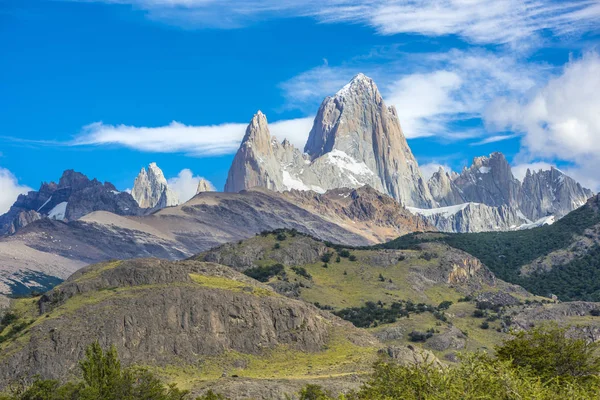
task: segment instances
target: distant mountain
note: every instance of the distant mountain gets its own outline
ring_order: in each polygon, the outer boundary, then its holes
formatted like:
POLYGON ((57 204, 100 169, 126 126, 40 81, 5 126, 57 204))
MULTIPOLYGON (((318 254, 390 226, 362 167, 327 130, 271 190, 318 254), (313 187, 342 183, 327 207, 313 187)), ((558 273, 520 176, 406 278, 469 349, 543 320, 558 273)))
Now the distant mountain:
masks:
POLYGON ((169 187, 166 179, 161 169, 154 162, 149 164, 148 169, 142 168, 135 180, 131 195, 141 208, 158 209, 171 206, 175 206, 179 204, 179 200, 177 196, 169 187))
POLYGON ((84 174, 70 170, 66 170, 58 182, 42 183, 39 190, 20 195, 8 212, 0 216, 0 234, 12 234, 34 221, 44 218, 58 220, 73 221, 93 211, 107 211, 122 215, 140 215, 142 211, 130 194, 118 191, 110 182, 101 183, 95 179, 90 180, 84 174))
POLYGON ((359 74, 333 96, 325 99, 320 106, 303 152, 296 148, 287 140, 280 142, 270 134, 266 116, 259 111, 252 119, 228 173, 225 191, 232 192, 258 187, 281 192, 295 190, 323 193, 328 190, 340 188, 355 188, 366 185, 390 196, 426 219, 439 230, 453 232, 474 232, 528 228, 550 222, 550 216, 558 219, 583 204, 593 193, 555 168, 548 171, 529 171, 522 183, 513 176, 511 168, 503 154, 495 152, 488 157, 475 157, 471 166, 460 173, 449 173, 441 169, 425 182, 400 126, 396 109, 386 106, 374 82, 363 74, 359 74))
POLYGON ((310 190, 321 193, 329 190, 343 187, 352 188, 368 185, 381 192, 389 195, 405 206, 431 207, 434 203, 414 157, 402 132, 395 108, 386 106, 373 80, 360 74, 332 97, 326 98, 319 109, 303 153, 286 140, 280 143, 269 132, 266 117, 260 111, 254 116, 247 129, 246 134, 231 166, 225 188, 226 192, 236 192, 258 186, 277 191, 292 190, 310 190))
POLYGON ((551 215, 558 219, 584 204, 594 193, 588 189, 584 189, 581 185, 561 171, 553 167, 548 171, 541 170, 532 172, 529 169, 522 183, 513 176, 511 167, 502 153, 495 152, 488 157, 476 157, 470 167, 465 169, 459 174, 449 174, 442 169, 435 173, 428 182, 430 190, 438 204, 445 206, 452 206, 469 202, 483 204, 494 207, 507 206, 520 213, 522 219, 526 219, 530 223, 551 215))

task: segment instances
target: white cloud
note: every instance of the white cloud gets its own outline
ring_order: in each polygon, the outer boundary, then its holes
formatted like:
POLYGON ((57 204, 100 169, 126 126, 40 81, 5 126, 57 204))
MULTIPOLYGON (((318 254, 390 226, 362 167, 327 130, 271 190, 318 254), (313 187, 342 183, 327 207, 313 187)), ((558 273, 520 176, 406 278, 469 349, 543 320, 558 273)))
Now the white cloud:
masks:
POLYGON ((375 80, 387 104, 396 106, 404 134, 409 138, 429 136, 442 136, 452 140, 471 139, 487 135, 483 127, 456 128, 458 122, 468 119, 480 119, 488 103, 499 96, 521 96, 544 80, 551 68, 542 64, 524 63, 512 54, 496 54, 478 49, 466 51, 454 50, 444 53, 409 54, 399 53, 394 48, 378 52, 375 56, 354 59, 351 63, 341 66, 323 65, 302 73, 280 85, 288 104, 303 109, 316 109, 324 97, 335 94, 356 72, 362 72, 375 80))
MULTIPOLYGON (((98 122, 84 127, 82 133, 69 144, 73 146, 102 146, 115 145, 147 152, 168 153, 184 153, 194 156, 212 156, 235 153, 237 150, 244 135, 247 124, 243 123, 228 123, 210 126, 191 126, 176 122, 160 127, 139 127, 123 125, 108 125, 98 122)), ((270 132, 280 140, 287 139, 302 150, 312 125, 313 116, 288 120, 277 121, 269 124, 270 132)))
POLYGON ((531 163, 527 163, 511 166, 512 172, 515 177, 520 180, 523 181, 524 178, 528 169, 532 172, 543 170, 550 170, 553 164, 545 162, 535 162, 531 163))
POLYGON ((114 126, 97 122, 84 127, 82 134, 74 140, 73 145, 117 145, 149 152, 182 152, 202 156, 219 155, 232 153, 236 151, 243 136, 246 124, 233 123, 210 126, 188 126, 177 122, 161 127, 138 127, 122 125, 114 126))
MULTIPOLYGON (((204 179, 200 176, 195 176, 190 169, 182 169, 176 177, 170 178, 168 179, 168 183, 169 187, 176 193, 181 203, 186 202, 196 195, 197 188, 199 183, 200 179, 204 179)), ((213 188, 215 187, 209 182, 213 188)))
POLYGON ((315 112, 314 107, 322 101, 324 97, 335 93, 342 87, 355 75, 361 71, 336 67, 330 67, 326 62, 325 64, 314 68, 299 74, 291 79, 280 84, 280 88, 283 90, 287 108, 291 108, 310 109, 310 112, 315 112))
POLYGON ((19 195, 31 191, 32 189, 24 185, 19 184, 17 178, 7 169, 0 167, 0 214, 3 214, 8 211, 19 195))
POLYGON ((401 121, 404 133, 410 138, 436 135, 446 131, 445 122, 449 119, 451 114, 459 114, 464 111, 462 106, 452 98, 452 93, 460 88, 463 83, 462 78, 455 72, 441 70, 426 74, 417 73, 403 77, 390 85, 386 90, 389 94, 386 99, 387 103, 395 105, 401 121))
POLYGON ((236 28, 267 19, 308 16, 327 23, 359 23, 370 26, 382 34, 414 33, 430 36, 457 35, 471 42, 486 44, 514 43, 519 41, 531 43, 544 32, 551 32, 556 36, 572 36, 599 29, 596 22, 600 16, 600 4, 594 0, 377 0, 165 0, 74 0, 126 4, 130 4, 146 10, 149 18, 189 27, 236 28))
POLYGON ((446 164, 442 164, 434 162, 429 163, 425 164, 419 166, 420 169, 423 176, 425 180, 429 180, 433 175, 434 173, 438 171, 441 166, 447 173, 451 173, 452 171, 451 167, 450 166, 446 164))
POLYGON ((505 135, 498 135, 490 136, 477 142, 471 144, 471 145, 476 146, 499 142, 515 138, 519 136, 518 134, 507 134, 505 135))
POLYGON ((574 164, 573 170, 578 171, 578 175, 597 176, 600 163, 600 92, 600 56, 596 53, 588 53, 580 59, 569 62, 564 68, 562 74, 551 79, 548 83, 526 99, 521 101, 503 98, 497 101, 486 111, 486 119, 490 127, 500 130, 509 129, 523 133, 520 159, 526 161, 530 159, 545 159, 566 161, 574 164))

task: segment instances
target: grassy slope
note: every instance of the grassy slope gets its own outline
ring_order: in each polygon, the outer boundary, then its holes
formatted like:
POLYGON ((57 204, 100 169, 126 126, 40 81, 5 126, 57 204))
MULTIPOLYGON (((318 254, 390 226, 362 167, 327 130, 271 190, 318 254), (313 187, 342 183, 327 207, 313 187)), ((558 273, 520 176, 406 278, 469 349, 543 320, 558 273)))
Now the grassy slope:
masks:
MULTIPOLYGON (((446 313, 449 322, 468 335, 466 350, 490 349, 507 337, 507 334, 496 332, 496 328, 500 326, 499 322, 491 322, 489 329, 484 331, 479 327, 484 319, 471 317, 476 305, 471 302, 458 303, 458 299, 465 296, 458 291, 445 285, 436 284, 421 290, 411 284, 411 270, 432 267, 439 263, 439 259, 425 260, 419 256, 424 252, 420 250, 405 250, 406 259, 388 268, 369 264, 369 257, 377 253, 375 249, 350 249, 351 254, 357 257, 356 261, 351 261, 347 258, 342 257, 339 263, 335 262, 335 254, 328 263, 328 268, 323 268, 323 262, 302 265, 313 278, 309 280, 295 273, 290 267, 285 267, 285 274, 290 282, 301 282, 305 287, 301 289, 300 295, 303 300, 323 306, 329 306, 336 310, 352 307, 359 307, 368 301, 376 302, 381 301, 388 305, 395 301, 406 300, 436 306, 446 299, 454 303, 446 313), (380 274, 386 279, 384 283, 379 278, 380 274)), ((432 313, 427 312, 420 314, 411 314, 409 318, 401 318, 394 324, 368 329, 374 333, 393 326, 400 326, 405 333, 401 339, 389 343, 403 345, 410 343, 406 335, 412 330, 423 331, 433 328, 442 332, 449 329, 449 324, 437 320, 432 313)), ((255 264, 262 266, 268 266, 278 263, 270 255, 275 252, 274 246, 279 243, 280 249, 294 245, 294 238, 289 238, 283 241, 277 241, 274 235, 253 237, 244 242, 244 246, 252 245, 274 250, 267 251, 264 257, 255 264)), ((441 357, 451 351, 444 351, 435 353, 441 357)), ((274 282, 283 278, 277 275, 269 281, 274 282)), ((489 286, 486 290, 494 291, 496 289, 489 286)), ((332 247, 330 251, 336 253, 332 247)))

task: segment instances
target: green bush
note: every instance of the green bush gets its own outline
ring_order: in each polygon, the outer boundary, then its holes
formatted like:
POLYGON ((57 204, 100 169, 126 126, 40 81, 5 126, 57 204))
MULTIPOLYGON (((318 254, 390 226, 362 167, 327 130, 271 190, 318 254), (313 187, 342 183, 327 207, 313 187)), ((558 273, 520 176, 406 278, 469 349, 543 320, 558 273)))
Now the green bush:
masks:
POLYGON ((244 271, 244 274, 261 282, 268 282, 270 278, 271 278, 280 274, 284 271, 284 266, 281 264, 276 264, 269 266, 261 266, 253 268, 248 269, 244 271))
POLYGON ((291 271, 293 271, 298 275, 310 280, 312 277, 304 267, 294 266, 290 268, 293 270, 291 271))
POLYGON ((496 349, 498 359, 507 361, 516 367, 529 368, 544 381, 548 381, 554 378, 576 378, 596 376, 600 373, 600 357, 596 354, 600 348, 600 344, 596 342, 588 342, 584 339, 567 338, 567 329, 552 324, 539 327, 526 331, 516 332, 513 339, 507 341, 496 349))

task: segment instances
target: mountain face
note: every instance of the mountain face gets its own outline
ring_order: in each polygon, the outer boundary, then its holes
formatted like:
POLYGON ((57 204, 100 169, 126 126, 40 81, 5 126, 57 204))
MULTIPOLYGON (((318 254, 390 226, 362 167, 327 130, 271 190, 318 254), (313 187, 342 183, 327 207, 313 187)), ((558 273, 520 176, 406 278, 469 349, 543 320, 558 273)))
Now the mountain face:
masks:
POLYGON ((138 215, 142 212, 129 193, 118 192, 112 184, 107 182, 101 183, 95 179, 89 180, 84 174, 70 170, 66 170, 58 182, 42 183, 38 191, 32 191, 27 194, 20 195, 9 211, 0 217, 0 234, 12 234, 34 221, 47 217, 56 220, 75 220, 91 212, 100 210, 112 212, 121 215, 138 215))
POLYGON ((499 228, 488 230, 510 230, 520 226, 531 227, 551 223, 551 217, 558 219, 584 204, 593 194, 590 190, 584 188, 574 180, 555 168, 548 171, 528 171, 522 183, 513 176, 511 168, 503 154, 496 152, 487 157, 475 157, 470 168, 464 168, 461 174, 449 174, 441 168, 428 180, 428 187, 434 199, 442 208, 418 213, 441 216, 444 218, 436 218, 436 227, 442 231, 461 232, 476 232, 489 229, 479 229, 486 226, 499 228), (461 216, 448 220, 448 210, 442 207, 456 206, 463 205, 461 216), (465 206, 469 203, 480 204, 477 208, 465 206), (495 216, 488 220, 481 220, 486 216, 495 216), (485 214, 480 212, 485 209, 485 214), (465 224, 467 220, 472 222, 465 224))
POLYGON ((541 170, 532 172, 528 169, 522 185, 522 195, 520 201, 520 208, 525 215, 532 220, 536 220, 546 216, 553 215, 558 218, 562 217, 571 211, 585 204, 589 198, 593 196, 593 192, 583 187, 573 179, 564 174, 565 173, 553 167, 548 171, 541 170))
POLYGON ((225 188, 226 192, 236 192, 258 186, 277 191, 292 190, 310 190, 321 193, 331 189, 343 187, 353 188, 368 185, 383 193, 388 194, 405 206, 432 207, 433 199, 402 133, 395 108, 386 106, 374 82, 360 73, 347 85, 332 97, 326 98, 320 107, 303 153, 285 140, 280 143, 270 135, 265 116, 259 112, 253 118, 231 167, 225 188))
POLYGON ((167 181, 162 171, 155 162, 148 165, 148 169, 142 168, 135 180, 132 192, 132 196, 141 208, 156 208, 158 209, 170 206, 174 206, 179 204, 179 200, 177 196, 168 186, 167 181))
POLYGON ((514 208, 504 205, 496 207, 478 203, 464 203, 453 206, 449 206, 432 209, 425 209, 409 208, 410 211, 421 216, 428 222, 442 232, 454 232, 461 233, 495 231, 506 231, 518 229, 527 225, 530 221, 524 219, 520 213, 514 208))

